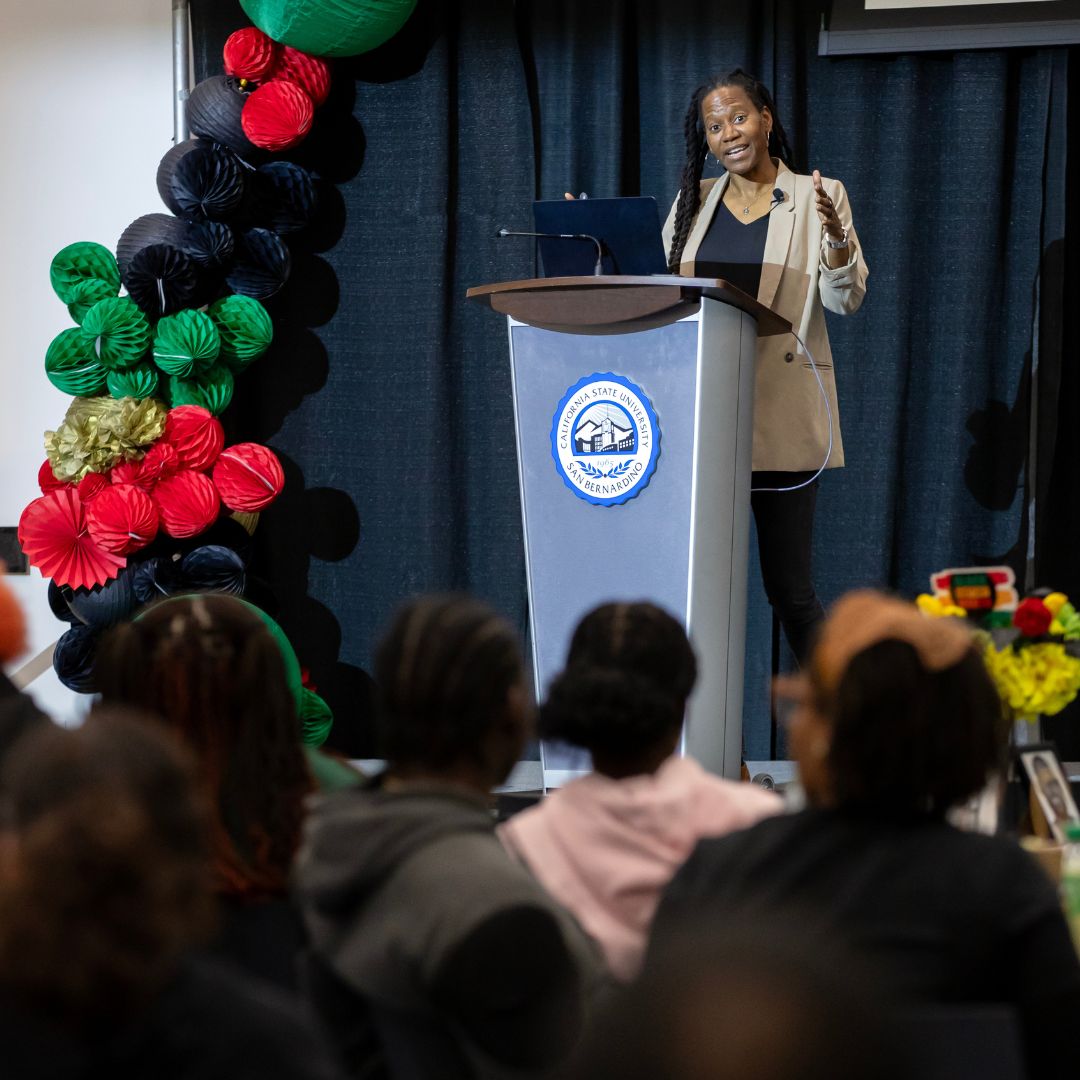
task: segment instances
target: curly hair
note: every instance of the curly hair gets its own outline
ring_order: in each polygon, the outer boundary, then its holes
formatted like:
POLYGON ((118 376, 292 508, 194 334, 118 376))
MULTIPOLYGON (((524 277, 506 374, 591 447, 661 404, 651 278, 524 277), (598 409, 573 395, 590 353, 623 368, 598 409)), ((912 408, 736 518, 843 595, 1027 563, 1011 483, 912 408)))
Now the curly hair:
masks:
POLYGON ((658 744, 681 725, 686 702, 697 678, 696 657, 681 623, 660 608, 648 602, 603 604, 582 618, 571 641, 566 670, 555 679, 541 708, 539 726, 542 735, 627 761, 658 744))
POLYGON ((464 760, 481 761, 485 734, 504 711, 511 688, 524 683, 524 669, 516 634, 505 620, 484 603, 466 596, 449 594, 417 598, 400 609, 377 649, 374 670, 378 691, 380 735, 386 757, 393 764, 445 768, 464 760))
POLYGON ((957 663, 941 671, 927 671, 911 643, 890 639, 873 644, 852 658, 831 695, 824 691, 814 665, 809 665, 816 710, 833 721, 827 761, 832 797, 838 806, 891 817, 924 816, 939 819, 953 806, 984 788, 988 774, 1000 766, 1008 728, 998 694, 974 647, 957 663))
POLYGON ((213 853, 219 893, 254 901, 286 892, 290 867, 299 843, 306 797, 314 787, 302 748, 295 700, 290 690, 280 649, 261 618, 248 604, 225 594, 167 598, 149 609, 138 620, 115 627, 103 640, 96 663, 97 684, 105 702, 137 707, 160 716, 195 754, 202 783, 214 810, 211 824, 213 853))
POLYGON ((720 87, 737 87, 745 91, 750 100, 759 111, 767 108, 773 120, 768 142, 769 152, 791 167, 793 160, 793 154, 771 94, 763 83, 739 68, 725 75, 717 75, 703 83, 694 90, 684 118, 684 134, 686 154, 677 205, 673 236, 668 262, 671 273, 678 273, 683 251, 693 223, 700 208, 700 184, 708 148, 702 113, 704 98, 720 87))
POLYGON ((97 709, 79 730, 48 726, 26 736, 5 761, 0 781, 6 802, 7 826, 18 838, 0 883, 0 986, 46 1014, 77 1025, 118 1021, 134 1012, 170 978, 182 953, 209 937, 214 916, 204 802, 198 797, 188 754, 148 722, 117 710, 97 709))

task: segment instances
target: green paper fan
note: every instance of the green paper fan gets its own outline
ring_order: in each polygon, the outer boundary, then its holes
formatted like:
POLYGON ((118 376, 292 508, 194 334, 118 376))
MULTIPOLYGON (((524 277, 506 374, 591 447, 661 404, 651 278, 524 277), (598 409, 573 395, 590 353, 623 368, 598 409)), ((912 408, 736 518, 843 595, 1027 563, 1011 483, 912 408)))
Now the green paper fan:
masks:
POLYGON ((233 394, 234 380, 232 371, 222 363, 214 364, 206 374, 198 378, 186 379, 175 376, 170 377, 170 393, 173 407, 184 405, 198 405, 206 409, 216 416, 223 412, 230 402, 233 394))
POLYGON ((63 392, 78 397, 90 397, 99 394, 105 385, 106 372, 85 340, 81 331, 77 326, 63 331, 49 344, 45 360, 45 371, 51 383, 63 392))
POLYGON ((106 378, 107 389, 113 398, 131 397, 141 400, 155 395, 159 387, 159 375, 157 370, 151 363, 141 363, 132 368, 108 371, 106 378))
POLYGON ((153 358, 158 367, 166 373, 184 378, 201 377, 211 369, 220 352, 220 339, 218 331, 210 317, 200 311, 185 310, 173 315, 162 318, 157 325, 153 350, 153 358))
POLYGON ((299 711, 301 726, 301 740, 304 745, 318 747, 324 744, 332 728, 334 719, 332 711, 326 702, 316 693, 305 687, 301 692, 299 711))
POLYGON ((65 247, 54 256, 50 268, 50 281, 55 292, 62 302, 69 304, 75 300, 70 291, 77 282, 90 278, 104 281, 111 286, 111 295, 115 296, 120 290, 120 273, 114 256, 106 247, 93 242, 76 242, 65 247))
POLYGON ((210 306, 208 313, 218 329, 221 342, 221 360, 236 372, 242 371, 253 361, 265 353, 273 338, 273 325, 267 310, 258 300, 245 296, 234 294, 219 300, 210 306))
POLYGON ((82 324, 89 309, 100 301, 117 295, 117 289, 107 281, 93 277, 82 279, 73 283, 70 287, 68 293, 71 299, 68 305, 69 314, 76 323, 82 324))
POLYGON ((116 297, 101 300, 88 311, 83 321, 81 332, 103 366, 110 369, 133 367, 144 359, 150 344, 151 330, 147 318, 129 297, 116 297))

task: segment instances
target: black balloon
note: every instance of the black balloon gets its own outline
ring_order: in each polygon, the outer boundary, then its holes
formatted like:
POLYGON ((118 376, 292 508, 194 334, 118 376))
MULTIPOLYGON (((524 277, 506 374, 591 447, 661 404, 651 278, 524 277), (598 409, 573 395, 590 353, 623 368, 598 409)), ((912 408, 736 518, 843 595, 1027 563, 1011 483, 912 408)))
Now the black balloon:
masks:
POLYGON ((291 256, 285 243, 274 233, 266 229, 256 228, 247 230, 237 238, 237 247, 234 261, 226 276, 227 285, 236 293, 262 300, 274 295, 287 281, 291 267, 291 256))
POLYGON ((70 690, 80 693, 91 693, 95 692, 94 675, 94 663, 98 643, 99 631, 90 626, 78 625, 72 627, 59 638, 55 647, 53 657, 53 667, 61 683, 70 690))
POLYGON ((65 591, 70 595, 71 589, 62 589, 51 579, 48 586, 48 602, 53 615, 58 619, 70 623, 76 623, 78 619, 71 610, 65 596, 65 591))
POLYGON ((181 569, 188 584, 193 589, 242 595, 245 587, 245 566, 239 555, 230 548, 219 545, 204 545, 193 550, 182 560, 181 569))
POLYGON ((184 587, 184 581, 179 562, 169 557, 153 557, 138 564, 133 573, 133 590, 138 603, 144 605, 179 591, 184 587))
POLYGON ((229 226, 218 222, 190 223, 186 228, 180 241, 179 246, 189 257, 208 270, 218 269, 228 263, 234 252, 235 244, 233 231, 229 226))
POLYGON ((201 285, 197 264, 181 250, 168 244, 152 244, 138 251, 131 259, 122 275, 124 285, 135 304, 151 319, 157 319, 189 307, 197 306, 201 285))
POLYGON ((266 154, 249 141, 243 130, 241 114, 248 95, 241 87, 238 79, 222 75, 208 78, 197 84, 189 96, 187 115, 190 129, 194 135, 220 143, 251 162, 266 160, 266 154))
POLYGON ((314 216, 317 206, 316 190, 312 176, 307 170, 292 162, 282 160, 269 162, 259 167, 252 176, 248 187, 258 191, 253 211, 256 216, 255 224, 267 227, 282 236, 306 228, 314 216))
POLYGON ((101 629, 111 626, 128 617, 134 608, 136 600, 133 588, 133 575, 129 566, 119 569, 117 576, 103 585, 87 589, 73 589, 68 598, 68 604, 75 617, 81 622, 89 626, 101 629))
POLYGON ((156 178, 158 191, 166 206, 179 217, 189 221, 227 221, 243 200, 245 186, 244 167, 227 147, 195 138, 175 145, 161 159, 156 178))
POLYGON ((145 247, 157 244, 166 244, 176 247, 181 247, 181 239, 189 226, 171 215, 162 213, 154 213, 139 217, 124 230, 117 244, 116 252, 117 260, 121 273, 125 271, 133 256, 145 247))

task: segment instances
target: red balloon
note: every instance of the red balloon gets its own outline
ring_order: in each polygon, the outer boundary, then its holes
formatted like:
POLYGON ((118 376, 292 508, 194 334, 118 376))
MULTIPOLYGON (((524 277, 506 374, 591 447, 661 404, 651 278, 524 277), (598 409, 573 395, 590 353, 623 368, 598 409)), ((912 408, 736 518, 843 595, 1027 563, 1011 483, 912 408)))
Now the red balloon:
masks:
POLYGON ((255 82, 262 82, 278 64, 280 57, 280 47, 267 34, 255 27, 246 27, 232 33, 226 41, 223 52, 224 68, 227 75, 255 82))
POLYGON ((44 495, 51 491, 61 488, 68 487, 67 483, 56 478, 50 462, 46 459, 41 466, 38 473, 38 485, 44 495))
POLYGON ((271 152, 281 151, 297 145, 309 132, 314 118, 314 105, 309 95, 294 83, 282 80, 272 80, 258 88, 249 96, 243 107, 241 121, 244 133, 253 145, 271 152))
POLYGON ((87 474, 77 485, 78 491, 83 504, 84 508, 107 488, 110 486, 111 475, 93 472, 87 474))
POLYGON ((284 487, 284 474, 279 460, 270 449, 255 443, 241 443, 227 448, 220 456, 213 470, 213 481, 225 505, 231 510, 241 512, 259 512, 275 500, 284 487))
POLYGON ((141 463, 137 461, 123 461, 113 467, 108 474, 109 481, 114 484, 132 484, 137 483, 141 469, 141 463))
POLYGON ((170 536, 180 539, 195 536, 209 528, 217 518, 220 508, 220 499, 214 484, 206 474, 189 469, 182 469, 173 475, 160 480, 153 490, 152 497, 159 511, 161 528, 170 536))
POLYGON ((329 93, 331 84, 331 71, 329 63, 324 59, 310 55, 290 46, 283 46, 276 63, 270 74, 273 80, 281 79, 294 83, 307 93, 317 108, 324 103, 329 93))
POLYGON ((159 513, 150 496, 139 487, 131 484, 113 484, 103 491, 85 510, 86 523, 91 537, 101 548, 114 554, 123 555, 130 554, 148 545, 158 533, 159 513))
POLYGON ((175 447, 181 467, 203 471, 211 467, 223 449, 225 440, 223 428, 219 420, 202 406, 184 405, 171 409, 166 417, 166 426, 161 440, 175 447))
POLYGON ((141 461, 136 481, 137 485, 145 491, 151 491, 159 480, 178 471, 181 465, 177 449, 170 443, 160 439, 151 446, 141 461))

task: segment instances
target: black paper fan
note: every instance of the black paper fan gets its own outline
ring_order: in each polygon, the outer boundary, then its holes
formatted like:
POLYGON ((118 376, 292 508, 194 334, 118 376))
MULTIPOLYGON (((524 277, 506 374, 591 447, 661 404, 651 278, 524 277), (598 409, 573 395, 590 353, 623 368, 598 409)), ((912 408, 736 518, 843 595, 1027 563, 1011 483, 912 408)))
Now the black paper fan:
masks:
POLYGON ((245 184, 245 171, 234 154, 226 147, 195 138, 177 144, 166 153, 160 162, 156 178, 158 191, 165 205, 177 216, 189 221, 227 221, 243 200, 245 184))
POLYGON ((249 186, 258 191, 253 210, 259 216, 255 223, 283 235, 301 230, 311 222, 317 207, 316 189, 310 173, 302 167, 290 161, 273 161, 260 166, 252 176, 249 186))
POLYGON ((208 78, 197 84, 191 93, 188 103, 188 118, 190 129, 194 135, 222 144, 249 161, 265 161, 267 155, 248 140, 241 123, 241 114, 248 95, 242 88, 238 79, 222 75, 208 78))
POLYGON ((61 635, 55 647, 53 655, 53 666, 59 680, 67 688, 78 693, 93 693, 95 689, 94 674, 94 665, 99 635, 98 629, 85 625, 75 625, 61 635))
POLYGON ((193 550, 184 557, 181 563, 181 569, 188 585, 194 589, 243 595, 245 585, 245 566, 238 553, 223 545, 204 545, 193 550))
POLYGON ((153 244, 139 250, 128 264, 123 274, 123 282, 131 298, 148 317, 155 319, 195 305, 200 291, 200 280, 196 263, 180 250, 168 244, 153 244))
POLYGON ((247 230, 237 238, 235 260, 226 277, 227 284, 236 293, 261 300, 268 298, 278 291, 287 281, 291 267, 291 256, 285 243, 274 233, 266 229, 256 228, 247 230))
POLYGON ((165 244, 181 248, 181 239, 186 234, 187 225, 171 215, 162 213, 152 213, 137 218, 122 233, 116 248, 117 262, 123 275, 133 256, 144 248, 157 244, 165 244))
POLYGON ((113 625, 127 618, 135 607, 136 599, 133 587, 133 573, 131 567, 123 567, 118 571, 117 576, 104 584, 89 589, 81 588, 73 590, 67 596, 68 605, 77 619, 88 626, 102 629, 113 625))

